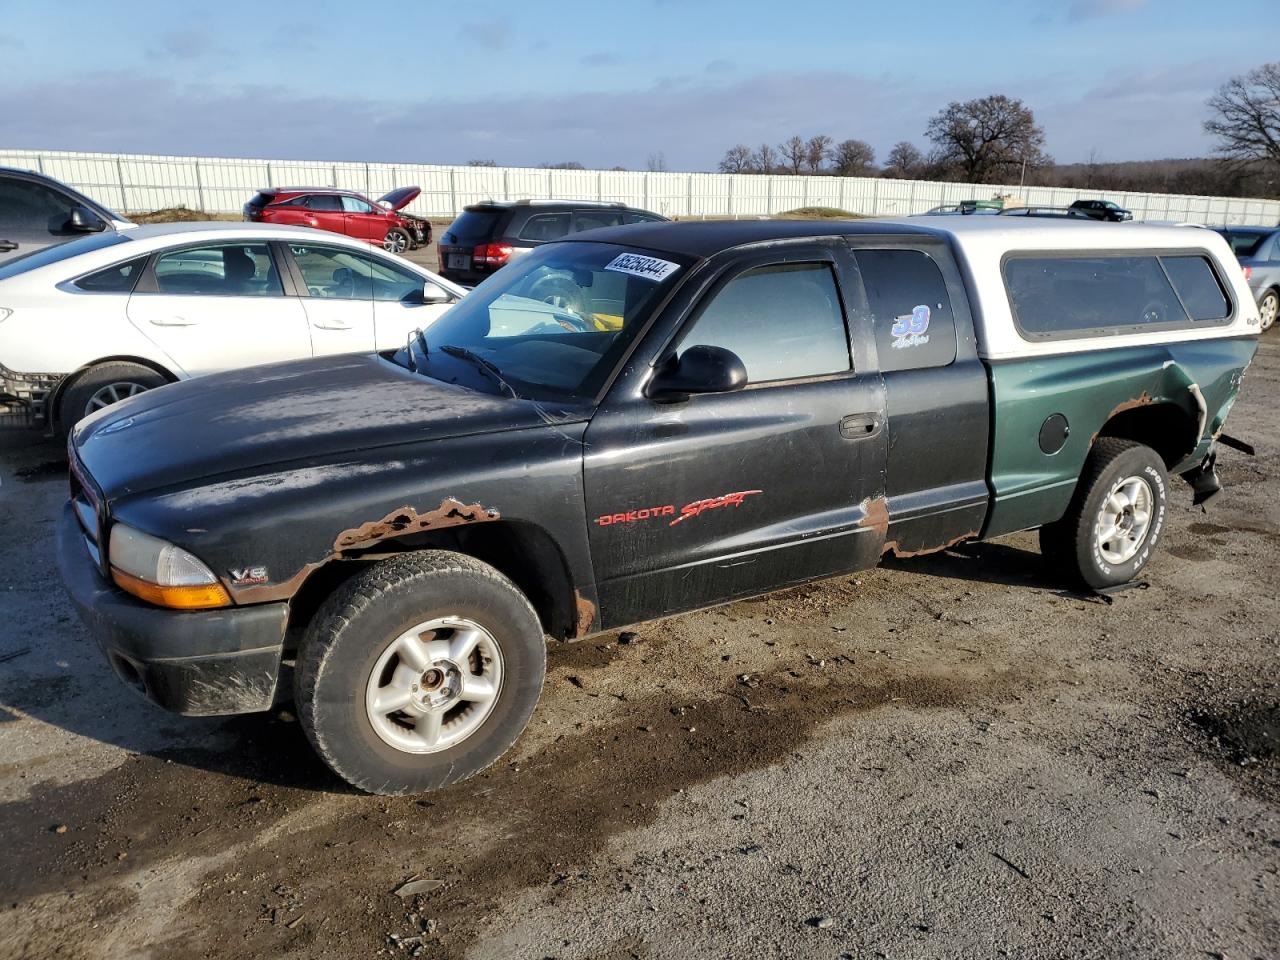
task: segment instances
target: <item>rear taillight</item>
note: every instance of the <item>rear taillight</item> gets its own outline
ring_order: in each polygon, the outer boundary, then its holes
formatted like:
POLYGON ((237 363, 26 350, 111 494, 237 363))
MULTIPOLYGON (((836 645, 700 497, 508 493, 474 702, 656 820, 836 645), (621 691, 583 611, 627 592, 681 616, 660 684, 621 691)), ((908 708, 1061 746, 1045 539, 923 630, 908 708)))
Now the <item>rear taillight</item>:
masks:
POLYGON ((1246 280, 1251 279, 1252 271, 1252 267, 1245 265, 1242 267, 1242 271, 1246 280))
POLYGON ((507 263, 513 251, 512 245, 492 243, 477 245, 473 251, 474 262, 495 266, 501 266, 507 263))

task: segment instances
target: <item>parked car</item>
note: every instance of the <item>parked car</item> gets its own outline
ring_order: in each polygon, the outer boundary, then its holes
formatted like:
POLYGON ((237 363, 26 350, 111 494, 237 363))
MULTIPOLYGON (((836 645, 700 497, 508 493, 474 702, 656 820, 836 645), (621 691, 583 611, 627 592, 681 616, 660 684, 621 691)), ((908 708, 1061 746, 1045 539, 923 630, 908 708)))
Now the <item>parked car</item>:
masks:
POLYGON ((1047 206, 1022 206, 1002 209, 998 215, 1044 218, 1071 219, 1092 219, 1078 209, 1047 206))
POLYGON ((63 431, 99 408, 166 383, 233 368, 304 357, 395 348, 415 329, 427 327, 466 291, 418 266, 347 238, 304 229, 253 224, 185 223, 138 226, 126 232, 104 231, 0 265, 0 401, 25 405, 35 421, 63 431))
POLYGON ((1132 213, 1128 210, 1120 207, 1113 202, 1102 200, 1076 200, 1069 205, 1069 209, 1077 210, 1084 214, 1092 219, 1111 222, 1119 222, 1132 220, 1132 213))
POLYGON ((327 357, 201 378, 127 400, 82 422, 70 438, 72 497, 58 523, 59 568, 76 606, 120 678, 168 709, 193 715, 264 711, 292 692, 305 734, 330 767, 361 790, 395 794, 437 788, 477 773, 505 752, 525 726, 544 682, 546 636, 570 639, 871 566, 887 553, 904 558, 1037 527, 1047 557, 1087 590, 1126 586, 1145 570, 1165 532, 1176 474, 1201 502, 1217 492, 1216 446, 1257 341, 1258 311, 1224 241, 1213 233, 1165 227, 1101 232, 1059 222, 971 217, 945 221, 731 221, 613 227, 545 246, 514 263, 394 354, 327 357), (537 292, 547 276, 572 278, 575 307, 546 303, 537 292))
POLYGON ((506 264, 545 243, 556 241, 585 230, 635 223, 668 222, 662 215, 616 203, 564 200, 520 200, 509 202, 487 201, 467 206, 442 234, 438 246, 440 270, 443 276, 460 284, 473 285, 485 279, 506 264))
POLYGON ((102 205, 55 179, 33 171, 0 166, 0 263, 89 234, 120 231, 134 226, 129 220, 114 213, 102 205))
POLYGON ((916 216, 982 215, 994 215, 1000 213, 1004 206, 1002 201, 990 201, 969 200, 954 204, 947 204, 936 206, 916 216))
POLYGON ((1226 240, 1242 268, 1247 282, 1257 302, 1262 330, 1266 331, 1274 324, 1280 311, 1280 228, 1270 227, 1229 227, 1217 230, 1226 240))
POLYGON ((363 240, 396 254, 431 243, 431 225, 428 220, 403 212, 404 208, 421 194, 420 187, 412 186, 394 190, 375 201, 355 192, 324 188, 270 188, 259 190, 243 208, 244 219, 253 222, 317 228, 363 240))

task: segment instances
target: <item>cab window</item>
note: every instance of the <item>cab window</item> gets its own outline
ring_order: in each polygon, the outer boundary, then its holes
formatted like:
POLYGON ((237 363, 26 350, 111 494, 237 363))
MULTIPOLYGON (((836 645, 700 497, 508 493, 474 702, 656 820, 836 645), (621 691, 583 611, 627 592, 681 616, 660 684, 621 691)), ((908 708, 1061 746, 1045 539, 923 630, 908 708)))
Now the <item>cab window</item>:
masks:
POLYGON ((681 340, 681 351, 695 345, 719 346, 736 354, 746 366, 749 384, 821 376, 850 371, 851 361, 846 325, 831 264, 823 262, 766 265, 747 270, 728 281, 701 306, 689 330, 681 340))
POLYGON ((154 272, 157 291, 164 294, 216 296, 283 296, 282 285, 267 244, 233 243, 183 249, 160 254, 155 263, 154 272))
POLYGON ((925 251, 906 249, 857 249, 855 253, 865 297, 865 308, 871 318, 876 340, 880 369, 885 372, 946 366, 955 360, 957 348, 955 320, 944 278, 936 262, 925 251))

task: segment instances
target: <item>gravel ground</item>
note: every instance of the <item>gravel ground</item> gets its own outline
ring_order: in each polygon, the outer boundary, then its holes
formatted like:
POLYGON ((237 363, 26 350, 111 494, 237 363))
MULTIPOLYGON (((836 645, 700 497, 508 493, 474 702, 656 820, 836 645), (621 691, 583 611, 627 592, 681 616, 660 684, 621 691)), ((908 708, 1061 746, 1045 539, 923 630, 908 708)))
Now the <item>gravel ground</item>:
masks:
POLYGON ((289 711, 231 719, 186 720, 149 707, 115 680, 62 597, 52 559, 52 519, 64 493, 61 447, 14 431, 0 431, 0 579, 5 615, 0 631, 0 957, 367 957, 574 958, 1275 957, 1280 955, 1280 682, 1280 502, 1280 330, 1264 339, 1229 428, 1258 446, 1258 458, 1223 452, 1224 495, 1204 515, 1180 495, 1147 588, 1119 594, 1112 605, 1066 592, 1043 572, 1030 534, 879 569, 551 649, 545 697, 514 751, 483 776, 419 800, 354 796, 317 762, 289 711), (392 892, 410 878, 437 881, 433 890, 401 898, 392 892))

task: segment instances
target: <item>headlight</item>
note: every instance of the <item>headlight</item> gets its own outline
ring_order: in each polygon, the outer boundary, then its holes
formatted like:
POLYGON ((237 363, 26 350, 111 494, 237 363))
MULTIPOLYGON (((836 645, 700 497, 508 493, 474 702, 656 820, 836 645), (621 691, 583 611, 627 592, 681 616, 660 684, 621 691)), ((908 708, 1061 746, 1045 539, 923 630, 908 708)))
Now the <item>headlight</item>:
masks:
POLYGON ((6 319, 12 314, 13 310, 9 308, 0 307, 0 322, 2 322, 6 319))
POLYGON ((156 605, 181 609, 200 609, 230 605, 230 598, 211 570, 196 557, 175 545, 136 530, 124 524, 117 523, 112 526, 109 543, 108 556, 113 580, 122 590, 156 605))

